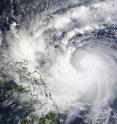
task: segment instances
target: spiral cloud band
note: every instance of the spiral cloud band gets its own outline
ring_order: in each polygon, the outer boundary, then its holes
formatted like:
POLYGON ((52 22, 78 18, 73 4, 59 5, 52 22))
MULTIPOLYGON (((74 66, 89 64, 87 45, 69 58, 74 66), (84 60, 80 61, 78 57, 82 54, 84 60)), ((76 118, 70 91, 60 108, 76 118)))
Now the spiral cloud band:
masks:
MULTIPOLYGON (((59 112, 67 116, 64 123, 68 124, 72 122, 75 118, 82 118, 84 121, 84 123, 93 124, 117 124, 117 109, 115 103, 117 96, 117 42, 116 44, 117 36, 117 30, 116 26, 117 18, 117 2, 113 0, 95 1, 97 0, 88 1, 72 0, 74 1, 69 0, 67 1, 55 2, 48 3, 45 10, 43 11, 33 13, 35 5, 32 7, 30 1, 29 6, 23 14, 27 15, 22 19, 22 21, 20 28, 17 28, 18 24, 14 21, 10 26, 10 31, 6 32, 6 41, 9 47, 9 49, 2 48, 2 52, 4 55, 17 61, 28 60, 28 67, 27 67, 30 72, 35 70, 41 73, 43 78, 46 83, 49 90, 52 94, 52 97, 56 104, 59 112), (33 9, 31 10, 31 6, 33 9)), ((47 104, 49 111, 53 110, 53 106, 51 104, 47 104)), ((21 8, 25 8, 25 3, 21 3, 21 8)), ((0 44, 4 46, 1 40, 0 44)), ((39 3, 36 0, 35 3, 39 3)))

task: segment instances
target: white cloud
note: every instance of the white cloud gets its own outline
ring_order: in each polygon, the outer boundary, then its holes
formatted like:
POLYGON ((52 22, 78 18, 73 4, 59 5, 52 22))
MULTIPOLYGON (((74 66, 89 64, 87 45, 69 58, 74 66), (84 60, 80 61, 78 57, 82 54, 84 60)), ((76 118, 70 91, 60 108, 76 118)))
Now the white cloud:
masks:
MULTIPOLYGON (((113 8, 113 4, 110 2, 101 2, 87 6, 80 6, 69 10, 63 14, 59 15, 51 15, 53 18, 49 20, 51 22, 44 22, 40 20, 34 22, 34 19, 32 25, 30 25, 30 30, 23 29, 19 29, 17 33, 8 34, 7 39, 11 46, 11 51, 10 51, 12 58, 17 59, 15 60, 25 59, 29 61, 29 68, 34 69, 39 69, 44 75, 46 79, 46 83, 52 92, 52 96, 57 104, 60 111, 62 112, 71 111, 67 114, 72 113, 75 117, 79 111, 84 106, 88 104, 92 104, 92 113, 98 111, 97 108, 98 107, 108 106, 109 102, 114 99, 116 91, 117 79, 116 75, 117 73, 117 68, 115 58, 117 59, 117 55, 116 55, 115 51, 110 48, 106 47, 99 47, 94 44, 90 46, 86 46, 86 48, 82 47, 78 49, 74 53, 66 48, 67 45, 70 39, 78 33, 83 33, 92 31, 96 29, 103 28, 100 26, 106 22, 112 23, 116 23, 116 11, 117 11, 116 7, 117 3, 113 8), (57 50, 54 46, 49 44, 50 40, 52 43, 53 38, 58 36, 56 32, 64 32, 65 30, 66 34, 64 38, 58 38, 58 42, 65 45, 64 50, 61 44, 57 50), (46 35, 45 33, 48 29, 52 29, 46 35), (49 34, 54 33, 51 38, 49 34), (42 23, 47 24, 41 27, 42 23)), ((100 110, 99 108, 99 112, 103 112, 100 110)))

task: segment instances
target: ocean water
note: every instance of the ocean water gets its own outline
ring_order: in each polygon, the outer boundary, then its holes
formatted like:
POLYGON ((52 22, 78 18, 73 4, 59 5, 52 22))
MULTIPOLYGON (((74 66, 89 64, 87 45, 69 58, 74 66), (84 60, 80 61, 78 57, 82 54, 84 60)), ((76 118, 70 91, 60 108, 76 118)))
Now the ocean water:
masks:
MULTIPOLYGON (((38 115, 45 114, 50 111, 56 111, 66 116, 63 124, 117 124, 117 108, 116 104, 117 94, 117 13, 117 0, 15 0, 0 0, 0 46, 1 66, 5 65, 4 69, 8 67, 5 64, 6 60, 2 61, 3 56, 7 58, 7 62, 12 60, 12 62, 26 62, 27 71, 18 71, 19 67, 15 64, 9 65, 14 67, 9 69, 9 74, 20 86, 19 78, 17 74, 24 75, 29 79, 30 79, 27 70, 33 78, 33 79, 37 79, 41 82, 43 80, 46 85, 42 85, 40 89, 40 83, 35 84, 34 81, 23 80, 22 87, 29 88, 30 92, 26 98, 30 100, 30 95, 37 96, 36 100, 42 100, 44 104, 48 101, 46 105, 39 109, 39 104, 34 105, 35 111, 38 115), (48 94, 51 94, 51 97, 45 98, 45 88, 48 94), (40 95, 44 93, 44 98, 40 95)), ((25 99, 24 95, 21 99, 25 99)))

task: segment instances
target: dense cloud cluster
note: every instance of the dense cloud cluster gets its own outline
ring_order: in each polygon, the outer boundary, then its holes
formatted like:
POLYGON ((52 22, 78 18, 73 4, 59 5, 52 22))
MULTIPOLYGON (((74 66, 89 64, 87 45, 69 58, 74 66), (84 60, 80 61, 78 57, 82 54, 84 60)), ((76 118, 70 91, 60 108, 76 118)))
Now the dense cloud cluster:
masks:
MULTIPOLYGON (((7 14, 5 20, 4 26, 1 26, 0 37, 0 54, 6 56, 8 60, 12 60, 19 62, 23 61, 28 62, 24 71, 17 68, 17 64, 11 61, 9 67, 14 67, 10 71, 14 80, 18 83, 20 78, 16 76, 18 72, 19 74, 24 77, 22 83, 23 87, 30 87, 30 93, 34 94, 36 90, 36 92, 37 99, 46 102, 53 101, 44 105, 45 108, 41 110, 42 112, 47 111, 56 110, 66 115, 65 123, 67 124, 71 122, 75 118, 82 118, 84 121, 84 123, 101 124, 116 124, 116 107, 115 105, 117 89, 116 87, 117 83, 117 75, 116 77, 117 69, 117 24, 117 15, 116 17, 117 9, 117 2, 114 0, 61 0, 51 0, 45 1, 39 0, 33 1, 21 0, 16 2, 12 1, 9 3, 11 7, 9 13, 5 10, 3 12, 7 14), (41 97, 41 94, 50 98, 46 99, 41 97), (8 16, 12 14, 12 19, 8 16), (45 89, 46 89, 48 93, 45 93, 45 89), (14 74, 13 69, 16 69, 14 74), (6 28, 5 23, 6 24, 8 28, 6 28), (54 108, 52 103, 53 103, 54 101, 54 108), (43 83, 41 86, 40 82, 43 83), (36 89, 32 89, 35 87, 36 89), (28 73, 33 72, 35 73, 28 73)), ((2 12, 1 16, 2 20, 4 17, 2 12)), ((1 65, 5 65, 4 61, 1 65)), ((4 70, 7 68, 5 66, 4 70)))

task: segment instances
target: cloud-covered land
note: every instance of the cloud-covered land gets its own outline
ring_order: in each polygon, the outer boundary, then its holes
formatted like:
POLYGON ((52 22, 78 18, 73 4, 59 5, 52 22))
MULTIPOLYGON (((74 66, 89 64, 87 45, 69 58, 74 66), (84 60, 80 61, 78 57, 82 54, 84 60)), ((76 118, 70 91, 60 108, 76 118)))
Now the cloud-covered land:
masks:
MULTIPOLYGON (((22 86, 26 88, 29 88, 30 94, 28 94, 27 99, 30 99, 31 93, 33 98, 36 96, 37 101, 42 101, 45 106, 38 110, 39 103, 33 106, 38 114, 46 114, 50 111, 56 111, 65 115, 65 124, 69 124, 76 118, 82 118, 83 123, 94 124, 116 124, 117 112, 116 108, 117 82, 117 19, 117 4, 116 0, 94 0, 88 1, 82 0, 58 0, 60 1, 52 0, 45 1, 39 0, 32 1, 24 0, 26 1, 21 0, 16 2, 12 1, 4 7, 8 9, 1 10, 1 14, 0 18, 2 19, 0 29, 0 52, 1 58, 6 57, 8 61, 12 61, 4 68, 13 67, 8 69, 10 75, 17 84, 21 85, 20 77, 23 77, 22 86), (23 63, 25 65, 17 65, 16 62, 23 63)), ((1 67, 5 65, 5 61, 1 60, 1 67)), ((25 95, 21 98, 24 99, 25 95)))

